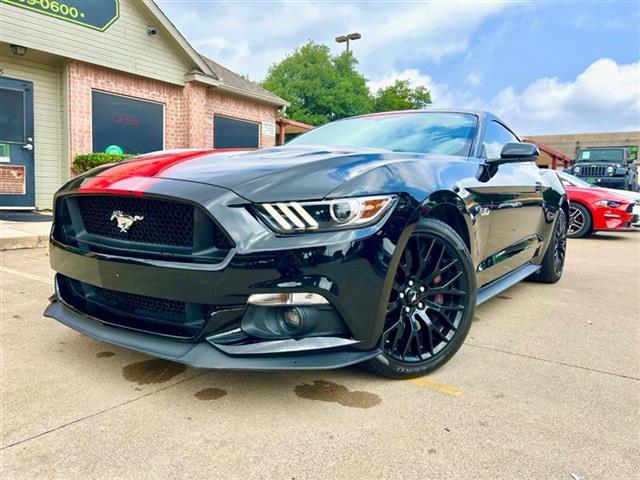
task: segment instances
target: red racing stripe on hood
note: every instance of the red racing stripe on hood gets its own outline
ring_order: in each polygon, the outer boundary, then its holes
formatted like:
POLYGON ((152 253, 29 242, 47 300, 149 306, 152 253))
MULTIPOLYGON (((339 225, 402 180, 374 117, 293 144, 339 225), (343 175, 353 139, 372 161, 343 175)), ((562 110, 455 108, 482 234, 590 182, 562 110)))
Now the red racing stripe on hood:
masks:
POLYGON ((193 150, 176 153, 161 153, 148 155, 123 162, 101 172, 94 177, 86 178, 79 189, 82 193, 111 193, 141 195, 153 184, 158 180, 154 177, 164 170, 175 165, 215 151, 207 148, 207 150, 193 150))

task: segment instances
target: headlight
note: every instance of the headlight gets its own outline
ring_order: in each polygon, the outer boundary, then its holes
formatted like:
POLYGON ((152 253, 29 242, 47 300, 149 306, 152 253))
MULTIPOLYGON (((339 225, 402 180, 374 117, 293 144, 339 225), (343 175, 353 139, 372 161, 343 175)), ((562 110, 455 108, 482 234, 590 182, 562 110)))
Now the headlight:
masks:
POLYGON ((602 200, 595 202, 595 205, 604 206, 613 208, 617 208, 622 205, 621 204, 621 203, 616 201, 610 200, 602 200))
POLYGON ((393 195, 380 196, 359 197, 310 202, 287 202, 258 204, 256 209, 260 216, 275 230, 282 233, 295 233, 309 231, 321 231, 363 227, 373 224, 383 216, 392 206, 397 198, 393 195))
POLYGON ((575 174, 579 174, 581 170, 582 169, 578 166, 577 166, 573 168, 573 173, 575 174))
POLYGON ((613 175, 613 174, 615 170, 616 169, 612 166, 608 166, 606 171, 609 175, 613 175))

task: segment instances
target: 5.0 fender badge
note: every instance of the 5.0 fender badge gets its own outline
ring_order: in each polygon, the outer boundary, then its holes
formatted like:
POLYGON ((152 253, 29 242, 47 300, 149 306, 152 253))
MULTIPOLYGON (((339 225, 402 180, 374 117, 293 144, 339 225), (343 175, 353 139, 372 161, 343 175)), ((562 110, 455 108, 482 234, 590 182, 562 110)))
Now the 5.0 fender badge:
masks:
POLYGON ((110 221, 117 220, 117 226, 122 233, 127 233, 129 229, 135 222, 144 220, 144 216, 139 215, 131 216, 133 215, 124 214, 122 211, 116 210, 111 213, 110 221))

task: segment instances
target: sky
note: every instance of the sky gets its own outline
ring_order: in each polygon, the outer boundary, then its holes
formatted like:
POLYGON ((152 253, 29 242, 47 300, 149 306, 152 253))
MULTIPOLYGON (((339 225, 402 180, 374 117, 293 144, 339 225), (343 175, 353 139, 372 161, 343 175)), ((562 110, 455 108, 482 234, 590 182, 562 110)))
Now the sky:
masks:
POLYGON ((258 81, 264 78, 270 65, 283 59, 295 49, 310 40, 327 45, 338 55, 345 46, 334 42, 335 36, 353 32, 361 33, 362 39, 351 43, 351 48, 359 62, 359 70, 368 80, 372 91, 388 85, 396 79, 409 79, 414 86, 423 85, 430 88, 434 107, 453 107, 489 110, 500 117, 521 135, 600 132, 640 130, 640 2, 610 2, 534 1, 511 2, 331 1, 220 1, 158 0, 160 7, 196 50, 231 69, 258 81))

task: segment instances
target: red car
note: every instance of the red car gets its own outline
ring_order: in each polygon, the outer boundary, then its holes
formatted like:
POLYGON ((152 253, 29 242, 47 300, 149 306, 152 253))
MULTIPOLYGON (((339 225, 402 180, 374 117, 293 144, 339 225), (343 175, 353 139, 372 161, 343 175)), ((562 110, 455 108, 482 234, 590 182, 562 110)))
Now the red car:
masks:
POLYGON ((632 224, 638 222, 637 203, 632 200, 619 195, 609 189, 587 186, 589 187, 579 186, 560 175, 561 180, 565 187, 570 201, 568 236, 574 238, 582 237, 596 231, 633 230, 632 224))

